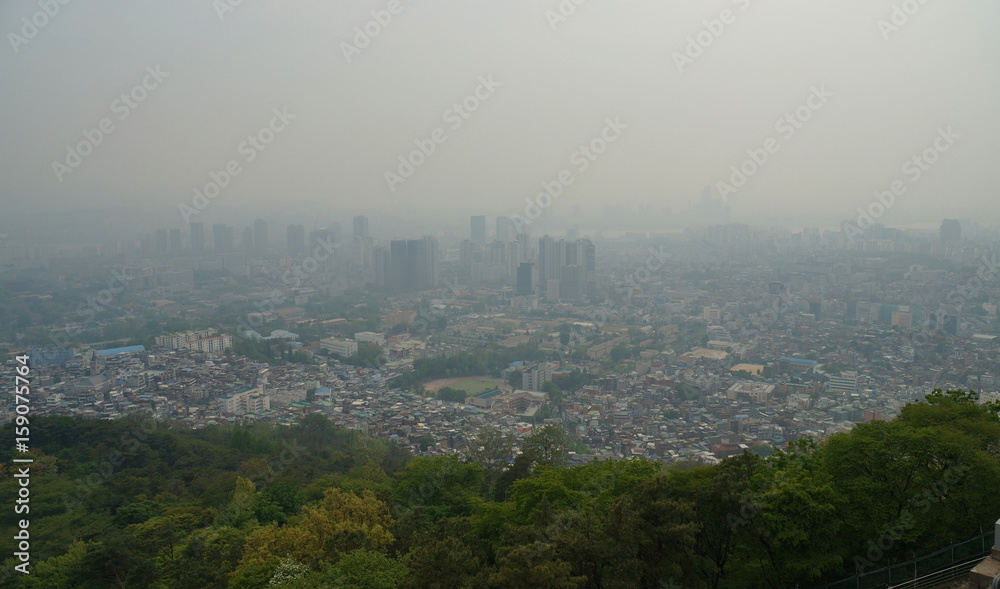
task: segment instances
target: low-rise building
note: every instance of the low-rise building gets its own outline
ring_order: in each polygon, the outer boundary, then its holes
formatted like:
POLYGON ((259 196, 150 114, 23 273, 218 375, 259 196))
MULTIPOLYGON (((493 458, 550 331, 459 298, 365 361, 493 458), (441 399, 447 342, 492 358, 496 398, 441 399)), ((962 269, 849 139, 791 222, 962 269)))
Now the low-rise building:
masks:
POLYGON ((330 338, 321 340, 321 349, 325 350, 329 352, 346 358, 358 354, 358 342, 350 340, 342 340, 330 338))

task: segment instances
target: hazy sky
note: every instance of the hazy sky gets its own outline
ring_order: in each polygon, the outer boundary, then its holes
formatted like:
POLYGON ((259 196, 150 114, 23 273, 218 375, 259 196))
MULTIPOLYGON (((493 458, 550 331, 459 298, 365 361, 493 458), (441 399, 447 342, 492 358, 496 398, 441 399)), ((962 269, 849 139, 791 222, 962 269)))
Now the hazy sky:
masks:
POLYGON ((388 209, 524 214, 525 202, 566 169, 573 179, 551 209, 558 212, 576 203, 589 214, 620 203, 684 211, 709 186, 714 196, 751 149, 775 149, 738 192, 727 195, 736 219, 783 222, 799 217, 835 225, 898 179, 906 188, 880 220, 889 224, 957 216, 993 225, 1000 216, 996 172, 1000 147, 1000 3, 968 0, 830 0, 586 1, 557 22, 560 1, 399 0, 395 15, 363 49, 344 49, 389 1, 323 1, 205 0, 69 2, 44 19, 38 0, 7 0, 0 4, 2 137, 0 198, 4 210, 17 212, 126 206, 160 212, 164 226, 181 226, 180 207, 233 159, 239 172, 198 217, 209 223, 243 210, 308 214, 320 207, 349 211, 388 209), (436 151, 391 191, 385 174, 438 129, 436 151), (103 119, 114 127, 94 150, 58 179, 52 163, 67 164, 67 147, 85 141, 83 130, 99 128, 103 119), (902 166, 932 146, 941 128, 961 136, 937 143, 948 148, 917 179, 902 166), (578 149, 603 135, 615 140, 583 170, 578 149), (712 42, 679 71, 677 58, 697 35, 712 42), (241 143, 270 125, 280 130, 262 152, 241 143), (456 120, 452 107, 479 91, 478 110, 456 120), (801 106, 810 118, 797 129, 775 123, 801 106), (890 22, 896 5, 898 30, 880 29, 879 20, 890 22), (284 109, 294 120, 274 121, 273 109, 284 109), (828 96, 805 106, 815 87, 828 96), (628 126, 617 131, 606 130, 608 119, 628 126), (121 94, 146 98, 128 107, 121 94), (34 16, 38 31, 33 32, 23 21, 34 16), (158 80, 146 73, 157 68, 167 76, 158 80))

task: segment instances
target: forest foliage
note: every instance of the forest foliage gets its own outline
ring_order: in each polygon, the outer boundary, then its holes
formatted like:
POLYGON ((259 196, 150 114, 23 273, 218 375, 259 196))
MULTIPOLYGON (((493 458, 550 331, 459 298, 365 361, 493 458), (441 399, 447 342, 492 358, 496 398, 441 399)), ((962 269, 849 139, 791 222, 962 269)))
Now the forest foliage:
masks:
MULTIPOLYGON (((995 408, 977 404, 974 394, 953 391, 932 393, 925 402, 908 404, 895 420, 870 422, 820 443, 802 439, 764 458, 748 452, 711 466, 690 463, 667 465, 632 458, 568 466, 570 439, 557 425, 539 429, 520 442, 487 427, 474 434, 469 454, 428 457, 414 456, 385 440, 337 429, 322 415, 310 415, 293 427, 223 425, 194 430, 136 415, 115 422, 46 416, 33 420, 30 515, 18 517, 11 508, 0 515, 6 534, 14 536, 19 517, 31 517, 31 575, 13 573, 14 559, 8 559, 0 586, 55 589, 154 588, 514 588, 809 587, 924 554, 988 529, 1000 514, 1000 422, 995 408)), ((12 503, 19 485, 6 465, 0 493, 12 503)), ((0 453, 0 464, 12 465, 10 450, 0 453)))

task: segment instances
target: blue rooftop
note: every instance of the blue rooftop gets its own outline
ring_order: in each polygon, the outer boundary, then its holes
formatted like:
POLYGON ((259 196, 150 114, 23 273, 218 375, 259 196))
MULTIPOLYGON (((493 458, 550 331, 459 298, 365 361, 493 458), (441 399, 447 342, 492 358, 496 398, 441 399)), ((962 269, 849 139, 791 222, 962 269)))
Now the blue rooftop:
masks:
POLYGON ((109 349, 98 351, 98 357, 104 357, 127 353, 147 351, 143 345, 139 345, 137 346, 133 346, 109 349))
POLYGON ((484 399, 493 397, 501 394, 501 391, 498 389, 494 389, 492 390, 488 390, 475 395, 476 398, 480 398, 484 399))
POLYGON ((805 366, 815 366, 818 362, 811 360, 786 357, 783 357, 779 360, 795 364, 805 366))

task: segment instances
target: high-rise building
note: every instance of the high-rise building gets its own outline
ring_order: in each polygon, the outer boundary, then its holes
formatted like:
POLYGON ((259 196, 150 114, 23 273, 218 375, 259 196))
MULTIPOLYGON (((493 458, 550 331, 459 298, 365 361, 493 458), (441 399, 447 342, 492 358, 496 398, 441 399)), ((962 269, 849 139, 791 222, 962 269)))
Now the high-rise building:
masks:
POLYGON ((485 245, 487 241, 486 220, 486 216, 471 216, 471 241, 476 244, 485 245))
POLYGON ((439 269, 440 257, 439 252, 440 248, 436 238, 430 236, 426 236, 418 240, 421 244, 417 259, 418 268, 417 272, 418 288, 432 288, 437 286, 439 282, 439 269))
POLYGON ((289 225, 286 231, 287 246, 288 254, 292 256, 303 256, 305 253, 305 230, 303 225, 289 225))
POLYGON ((528 296, 534 294, 538 278, 534 262, 521 262, 517 268, 516 287, 516 292, 518 296, 528 296))
POLYGON ((374 286, 380 288, 391 285, 390 278, 390 251, 383 246, 374 246, 372 249, 372 281, 374 286))
POLYGON ((463 240, 460 244, 459 253, 459 264, 460 268, 467 271, 475 264, 483 263, 484 248, 482 244, 477 244, 470 240, 463 240))
POLYGON ((256 253, 261 254, 266 254, 269 246, 268 229, 267 224, 264 220, 258 219, 254 221, 253 236, 253 248, 256 253))
POLYGON ((555 279, 551 279, 544 282, 545 288, 545 300, 552 302, 560 301, 560 281, 555 279))
POLYGON ((190 232, 190 239, 192 252, 195 254, 201 254, 206 251, 205 242, 205 235, 203 223, 197 222, 193 222, 189 224, 190 232))
POLYGON ((946 219, 942 221, 940 228, 940 239, 941 243, 957 243, 961 242, 961 225, 960 221, 953 219, 946 219))
POLYGON ((596 246, 589 238, 583 238, 578 241, 581 254, 581 259, 580 263, 584 266, 586 272, 590 275, 596 274, 596 246))
POLYGON ((214 224, 212 229, 213 233, 213 249, 215 253, 230 253, 235 251, 233 233, 233 228, 222 224, 214 224))
POLYGON ((390 258, 389 285, 393 288, 405 288, 414 286, 415 282, 415 266, 408 263, 408 240, 391 240, 389 248, 390 258))
POLYGON ((439 272, 439 248, 437 240, 432 237, 424 237, 420 239, 402 240, 391 240, 390 245, 390 261, 389 284, 395 288, 432 288, 438 284, 439 272))
POLYGON ((353 240, 353 257, 351 263, 357 268, 364 272, 370 270, 372 266, 372 249, 374 246, 374 241, 371 237, 357 236, 353 240))
POLYGON ((541 284, 545 284, 550 280, 560 280, 562 273, 562 269, 566 262, 566 245, 564 241, 547 235, 539 239, 538 254, 538 263, 539 279, 541 284))
POLYGON ((369 225, 367 216, 360 215, 353 218, 353 237, 357 238, 360 237, 369 237, 369 225))
POLYGON ((563 267, 562 272, 559 289, 559 297, 561 301, 577 303, 582 300, 586 292, 586 279, 587 275, 584 266, 576 264, 563 267))
POLYGON ((501 216, 496 219, 496 240, 506 243, 514 241, 515 237, 515 227, 511 219, 505 216, 501 216))

